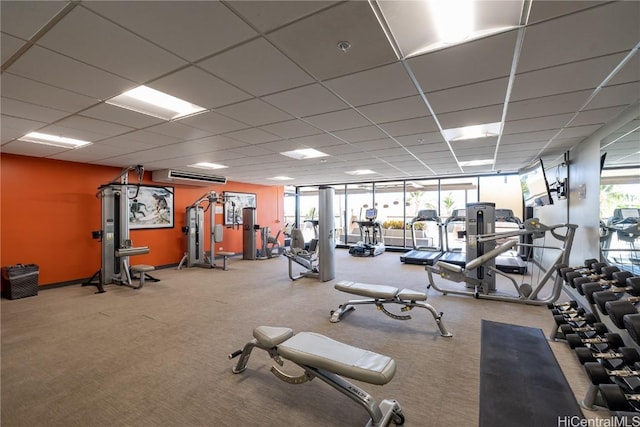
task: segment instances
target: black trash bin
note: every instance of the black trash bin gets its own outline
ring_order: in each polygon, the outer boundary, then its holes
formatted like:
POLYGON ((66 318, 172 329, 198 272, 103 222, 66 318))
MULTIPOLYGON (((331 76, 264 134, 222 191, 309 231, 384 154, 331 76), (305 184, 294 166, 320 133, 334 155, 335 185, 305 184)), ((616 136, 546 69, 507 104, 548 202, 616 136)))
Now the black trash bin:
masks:
POLYGON ((25 297, 36 296, 38 292, 38 285, 39 269, 38 265, 32 264, 18 264, 16 265, 2 267, 1 276, 2 292, 3 296, 11 300, 25 297))

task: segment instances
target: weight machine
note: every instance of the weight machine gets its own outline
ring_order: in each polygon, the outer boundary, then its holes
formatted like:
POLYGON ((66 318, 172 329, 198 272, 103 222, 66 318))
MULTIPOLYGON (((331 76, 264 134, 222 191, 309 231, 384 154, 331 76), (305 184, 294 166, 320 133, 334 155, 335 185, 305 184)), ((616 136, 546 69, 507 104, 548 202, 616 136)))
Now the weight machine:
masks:
MULTIPOLYGON (((463 267, 438 260, 435 266, 426 266, 429 281, 428 288, 432 287, 445 295, 449 293, 454 294, 472 296, 478 299, 488 299, 509 302, 515 302, 536 305, 545 305, 557 300, 562 290, 563 278, 556 274, 551 291, 547 296, 541 298, 540 293, 552 277, 555 265, 568 263, 571 249, 577 227, 573 224, 562 224, 547 226, 539 222, 537 217, 524 221, 524 229, 501 233, 490 232, 475 235, 473 244, 479 249, 473 254, 477 257, 467 261, 463 267), (515 280, 495 268, 495 258, 518 245, 541 249, 549 249, 558 251, 558 255, 535 286, 527 283, 518 284, 515 280), (560 247, 534 243, 530 244, 520 243, 515 239, 510 239, 495 248, 495 240, 526 235, 530 235, 534 240, 544 238, 547 232, 562 243, 560 247), (516 291, 516 295, 502 294, 497 293, 495 289, 495 275, 501 275, 512 283, 516 291), (464 282, 468 288, 474 289, 466 291, 443 288, 436 284, 433 277, 434 273, 445 279, 456 282, 464 282), (490 249, 484 245, 488 243, 494 248, 490 249), (565 230, 563 234, 559 233, 560 228, 565 230)), ((544 270, 538 262, 537 267, 544 270)))
POLYGON ((227 200, 224 196, 220 196, 214 191, 209 191, 202 196, 186 208, 186 223, 188 224, 181 229, 187 237, 187 242, 186 251, 177 268, 181 269, 185 262, 187 267, 192 267, 215 268, 215 244, 223 241, 223 225, 215 223, 215 208, 216 204, 224 205, 227 200), (209 244, 210 250, 208 254, 205 250, 204 239, 205 235, 204 220, 207 210, 209 213, 209 244))
MULTIPOLYGON (((144 173, 144 168, 141 164, 124 168, 118 176, 108 183, 99 187, 96 197, 101 199, 101 230, 92 232, 93 238, 101 240, 101 268, 86 282, 81 286, 96 286, 99 290, 95 293, 105 293, 104 284, 115 284, 127 286, 137 289, 141 288, 144 282, 143 278, 139 286, 133 286, 131 268, 129 264, 129 257, 149 253, 149 246, 134 247, 129 236, 129 216, 130 210, 129 201, 137 197, 144 173), (136 171, 138 183, 131 185, 128 183, 130 171, 136 171), (135 191, 132 198, 128 196, 129 189, 132 185, 135 191)), ((140 271, 147 279, 158 282, 160 280, 153 277, 144 272, 140 271)))

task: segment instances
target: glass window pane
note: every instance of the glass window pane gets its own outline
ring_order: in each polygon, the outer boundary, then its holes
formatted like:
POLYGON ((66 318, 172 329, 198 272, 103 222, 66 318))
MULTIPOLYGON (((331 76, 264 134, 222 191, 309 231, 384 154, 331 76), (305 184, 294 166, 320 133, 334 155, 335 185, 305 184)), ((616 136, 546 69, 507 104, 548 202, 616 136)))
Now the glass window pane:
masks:
POLYGON ((348 213, 347 230, 347 244, 356 243, 361 240, 362 240, 360 230, 357 223, 353 221, 364 220, 366 210, 373 207, 373 184, 369 183, 364 184, 348 184, 347 187, 346 204, 348 213))

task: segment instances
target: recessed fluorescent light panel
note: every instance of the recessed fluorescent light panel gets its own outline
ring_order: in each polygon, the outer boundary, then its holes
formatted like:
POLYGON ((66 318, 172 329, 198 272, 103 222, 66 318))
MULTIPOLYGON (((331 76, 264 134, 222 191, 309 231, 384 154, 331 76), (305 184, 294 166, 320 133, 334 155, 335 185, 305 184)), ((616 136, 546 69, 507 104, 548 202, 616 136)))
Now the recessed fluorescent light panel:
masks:
POLYGON ((448 129, 443 130, 443 134, 448 141, 457 141, 469 139, 475 139, 498 136, 503 128, 500 122, 486 124, 476 125, 458 128, 448 129))
POLYGON ((362 170, 345 171, 346 174, 355 175, 363 175, 374 174, 377 172, 367 169, 360 169, 362 170))
POLYGON ((286 176, 277 176, 269 178, 268 178, 269 180, 284 181, 288 180, 292 180, 293 178, 286 176))
POLYGON ((205 108, 199 106, 143 85, 110 99, 106 101, 106 103, 148 115, 166 120, 174 120, 205 111, 205 108))
POLYGON ((227 166, 213 163, 203 162, 194 164, 188 165, 186 166, 200 169, 211 170, 226 168, 229 166, 227 166))
POLYGON ((493 164, 493 159, 482 159, 480 160, 462 161, 458 162, 461 167, 480 166, 493 164))
POLYGON ((72 149, 78 148, 84 146, 91 144, 91 142, 87 141, 52 135, 35 132, 32 132, 22 137, 18 140, 29 142, 58 147, 72 149))
POLYGON ((279 153, 285 156, 300 160, 307 159, 323 157, 328 156, 328 154, 319 151, 311 148, 307 149, 301 149, 283 152, 279 153))
POLYGON ((418 1, 370 0, 371 5, 393 46, 397 46, 400 52, 396 52, 400 59, 407 58, 501 32, 519 27, 525 4, 524 0, 502 1, 462 0, 424 0, 418 1))

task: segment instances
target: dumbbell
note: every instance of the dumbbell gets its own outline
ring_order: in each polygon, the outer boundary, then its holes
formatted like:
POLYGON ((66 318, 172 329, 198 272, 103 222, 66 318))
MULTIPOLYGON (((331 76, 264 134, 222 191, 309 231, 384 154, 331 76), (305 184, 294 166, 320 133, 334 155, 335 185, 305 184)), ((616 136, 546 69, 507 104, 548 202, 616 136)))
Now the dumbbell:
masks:
POLYGON ((593 324, 598 322, 597 317, 591 313, 585 313, 580 316, 566 316, 561 314, 553 316, 555 322, 558 327, 564 324, 568 324, 575 327, 581 327, 587 325, 593 324))
POLYGON ((638 312, 636 307, 636 303, 640 302, 640 297, 628 297, 626 298, 614 301, 609 301, 605 303, 605 310, 614 324, 617 328, 625 329, 623 318, 626 315, 637 314, 638 312))
POLYGON ((610 286, 614 280, 614 274, 621 270, 616 266, 606 266, 601 268, 600 273, 584 275, 586 274, 579 275, 576 273, 567 273, 568 280, 571 286, 577 289, 580 294, 583 295, 582 284, 596 282, 601 283, 601 286, 610 286))
POLYGON ((611 288, 591 293, 591 299, 593 302, 603 314, 608 314, 606 306, 606 302, 628 299, 629 297, 625 297, 625 291, 637 298, 640 293, 640 277, 628 277, 629 272, 621 272, 616 274, 621 279, 626 276, 626 287, 622 288, 622 287, 611 288))
POLYGON ((579 347, 592 347, 599 351, 606 349, 616 349, 624 346, 624 342, 621 336, 616 333, 605 333, 604 335, 590 338, 584 338, 577 334, 567 334, 565 337, 571 349, 575 349, 579 347))
POLYGON ((621 387, 616 384, 600 384, 599 389, 600 393, 610 411, 640 411, 640 394, 627 394, 621 387))
POLYGON ((640 345, 640 314, 637 313, 633 314, 628 314, 623 317, 623 323, 630 337, 635 343, 640 345))
POLYGON ((552 310, 554 309, 563 311, 565 310, 578 308, 578 304, 576 300, 572 300, 567 302, 561 303, 548 303, 547 306, 548 309, 552 310))
POLYGON ((581 270, 586 270, 591 269, 592 264, 596 264, 600 261, 596 259, 588 259, 584 261, 584 266, 570 267, 566 264, 557 264, 555 267, 556 273, 559 274, 565 281, 565 273, 569 272, 581 270))
POLYGON ((551 310, 551 314, 554 316, 558 315, 562 315, 572 317, 584 315, 585 311, 585 309, 581 307, 576 307, 578 308, 570 308, 560 309, 556 308, 551 310))
POLYGON ((640 295, 640 281, 634 282, 633 280, 629 283, 627 279, 632 279, 636 276, 629 271, 616 271, 611 276, 611 280, 599 279, 601 280, 594 280, 589 282, 581 278, 574 281, 576 285, 582 289, 582 293, 590 304, 594 304, 591 294, 602 291, 610 291, 614 293, 622 293, 627 292, 633 295, 640 295))
POLYGON ((626 390, 632 392, 640 391, 640 371, 634 369, 629 365, 625 366, 620 369, 616 369, 612 370, 607 368, 599 363, 595 362, 586 362, 584 367, 593 385, 608 384, 614 384, 623 385, 626 390))
POLYGON ((626 347, 620 347, 614 350, 598 351, 593 351, 589 348, 583 347, 579 347, 574 350, 580 364, 584 365, 585 363, 592 362, 597 362, 612 369, 618 369, 624 366, 632 364, 638 361, 638 354, 636 348, 626 347))
POLYGON ((598 335, 603 335, 609 331, 605 324, 598 322, 592 324, 588 324, 584 326, 573 326, 569 324, 563 324, 559 325, 560 331, 565 337, 570 334, 576 334, 582 337, 587 338, 591 338, 598 335))

